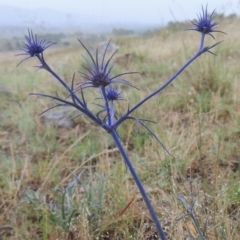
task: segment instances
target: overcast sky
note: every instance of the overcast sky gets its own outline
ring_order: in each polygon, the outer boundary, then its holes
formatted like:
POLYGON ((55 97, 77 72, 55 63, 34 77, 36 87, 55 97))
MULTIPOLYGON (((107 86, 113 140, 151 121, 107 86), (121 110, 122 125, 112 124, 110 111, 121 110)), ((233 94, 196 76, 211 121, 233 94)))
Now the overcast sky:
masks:
POLYGON ((7 5, 30 9, 35 8, 39 9, 46 8, 57 10, 66 13, 77 13, 80 15, 89 15, 99 17, 105 22, 113 21, 120 22, 132 22, 150 24, 163 24, 171 21, 178 20, 178 21, 191 19, 195 18, 197 13, 201 12, 201 5, 205 5, 208 3, 209 12, 216 8, 216 12, 224 12, 227 14, 234 12, 240 15, 240 0, 0 0, 0 5, 7 5))

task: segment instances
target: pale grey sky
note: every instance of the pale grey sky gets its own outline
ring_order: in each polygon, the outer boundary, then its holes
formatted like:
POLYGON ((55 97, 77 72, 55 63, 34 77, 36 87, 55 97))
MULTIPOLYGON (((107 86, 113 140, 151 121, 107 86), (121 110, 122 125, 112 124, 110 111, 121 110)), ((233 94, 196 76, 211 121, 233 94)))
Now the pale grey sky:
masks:
POLYGON ((0 0, 0 5, 5 5, 31 9, 36 8, 40 10, 40 8, 45 8, 54 9, 66 13, 78 13, 80 19, 82 15, 89 15, 93 17, 99 18, 104 22, 114 21, 119 22, 130 22, 150 24, 163 24, 169 21, 179 20, 179 21, 191 19, 195 18, 197 13, 201 12, 201 5, 206 5, 207 3, 210 11, 214 9, 218 12, 224 12, 227 14, 233 12, 240 14, 240 0, 0 0))

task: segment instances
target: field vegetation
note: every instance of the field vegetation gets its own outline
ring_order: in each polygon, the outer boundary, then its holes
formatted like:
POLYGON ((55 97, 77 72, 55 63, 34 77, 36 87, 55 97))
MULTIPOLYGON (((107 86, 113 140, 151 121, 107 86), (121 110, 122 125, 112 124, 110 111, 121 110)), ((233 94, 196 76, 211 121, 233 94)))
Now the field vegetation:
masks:
MULTIPOLYGON (((44 71, 33 69, 39 63, 33 58, 16 67, 23 58, 14 56, 22 51, 0 52, 0 239, 47 239, 51 240, 62 239, 102 239, 130 239, 143 240, 158 239, 156 231, 142 198, 116 147, 108 134, 93 124, 85 117, 71 118, 77 113, 69 108, 54 109, 40 116, 38 115, 54 104, 51 100, 28 94, 34 92, 53 94, 57 92, 61 97, 66 94, 55 79, 44 71)), ((209 240, 219 239, 238 240, 240 233, 240 78, 239 64, 240 54, 239 28, 240 19, 233 17, 222 19, 219 29, 228 34, 214 34, 216 40, 225 40, 212 50, 216 55, 204 54, 192 64, 164 91, 143 105, 133 115, 157 122, 147 124, 167 147, 172 156, 166 153, 155 139, 141 128, 137 131, 136 123, 129 121, 124 123, 119 130, 122 140, 157 213, 168 239, 185 240, 199 235, 191 218, 187 214, 187 205, 192 208, 201 227, 209 240)), ((118 101, 118 113, 122 112, 165 82, 197 50, 201 35, 195 32, 185 32, 180 26, 172 24, 168 27, 151 33, 139 36, 106 36, 106 41, 110 38, 119 48, 115 61, 114 73, 136 71, 140 74, 129 75, 125 78, 140 90, 121 85, 124 100, 118 101)), ((77 84, 82 81, 78 71, 82 71, 84 49, 79 45, 64 44, 53 46, 46 51, 45 57, 54 70, 70 84, 75 71, 77 84)), ((86 99, 99 96, 98 91, 86 90, 86 99)), ((92 49, 96 49, 97 42, 89 42, 80 35, 81 40, 92 49)), ((213 39, 208 37, 207 46, 215 43, 213 39)), ((88 102, 93 109, 98 107, 88 102)))

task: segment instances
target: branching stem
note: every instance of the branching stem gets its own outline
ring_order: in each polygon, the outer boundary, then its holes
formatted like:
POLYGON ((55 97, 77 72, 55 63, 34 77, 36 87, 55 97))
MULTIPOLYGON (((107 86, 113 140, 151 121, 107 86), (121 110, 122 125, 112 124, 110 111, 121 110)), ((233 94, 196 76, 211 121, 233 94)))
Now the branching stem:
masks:
POLYGON ((119 138, 117 133, 114 129, 111 133, 112 136, 121 154, 124 159, 125 163, 127 166, 135 182, 138 187, 141 194, 146 204, 152 218, 152 219, 156 226, 160 237, 161 237, 162 240, 166 240, 166 237, 164 232, 159 221, 152 205, 144 188, 128 156, 119 138))

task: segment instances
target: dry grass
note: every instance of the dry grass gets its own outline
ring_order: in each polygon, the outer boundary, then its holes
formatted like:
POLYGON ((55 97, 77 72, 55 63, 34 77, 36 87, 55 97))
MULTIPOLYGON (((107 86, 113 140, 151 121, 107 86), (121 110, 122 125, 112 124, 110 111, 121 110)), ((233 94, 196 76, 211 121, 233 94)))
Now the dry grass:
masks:
MULTIPOLYGON (((37 115, 51 105, 48 100, 27 95, 31 92, 59 93, 64 94, 51 76, 42 71, 36 72, 31 66, 38 65, 35 61, 29 60, 16 68, 19 59, 12 53, 7 53, 0 59, 1 87, 8 90, 0 94, 0 232, 0 239, 151 239, 157 239, 155 229, 140 195, 118 152, 109 136, 83 117, 75 120, 73 128, 57 127, 37 115)), ((217 35, 216 39, 225 41, 213 51, 219 56, 203 55, 194 63, 170 86, 162 93, 142 106, 134 115, 150 119, 159 123, 150 126, 171 152, 172 157, 167 156, 158 144, 142 129, 136 137, 134 122, 125 123, 118 131, 126 141, 125 146, 148 193, 169 239, 189 239, 190 234, 197 236, 196 230, 190 218, 175 221, 186 213, 184 206, 174 197, 182 195, 189 201, 192 196, 196 202, 194 208, 197 217, 202 227, 206 226, 207 239, 222 239, 237 240, 240 233, 240 180, 239 175, 240 149, 240 103, 239 58, 240 54, 239 29, 239 20, 233 19, 234 23, 228 20, 221 25, 221 30, 226 31, 228 36, 217 35)), ((173 32, 169 28, 148 36, 113 39, 121 46, 115 68, 116 72, 129 70, 142 72, 142 74, 129 77, 130 81, 142 90, 123 88, 127 101, 122 103, 118 111, 125 111, 128 102, 132 105, 168 79, 194 52, 198 48, 199 34, 189 32, 173 32)), ((84 51, 80 48, 50 49, 46 58, 56 71, 70 82, 73 73, 81 69, 80 53, 84 51)), ((208 39, 210 45, 214 40, 208 39)), ((86 97, 92 96, 87 92, 86 97)))

